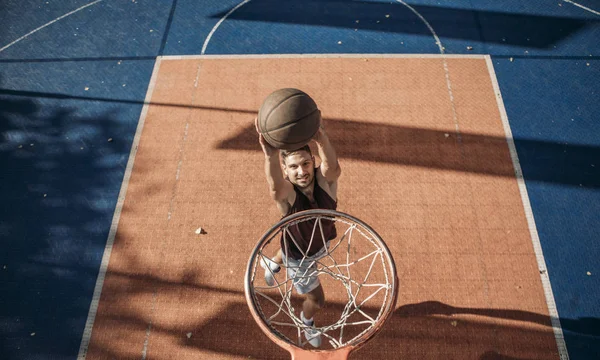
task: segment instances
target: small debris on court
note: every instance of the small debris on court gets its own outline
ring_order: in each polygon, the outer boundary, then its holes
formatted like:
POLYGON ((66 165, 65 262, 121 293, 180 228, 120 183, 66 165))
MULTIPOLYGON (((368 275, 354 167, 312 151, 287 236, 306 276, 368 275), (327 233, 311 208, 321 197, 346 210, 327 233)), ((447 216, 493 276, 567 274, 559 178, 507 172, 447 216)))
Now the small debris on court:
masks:
POLYGON ((201 227, 199 227, 199 228, 195 230, 195 233, 198 235, 202 234, 206 234, 206 231, 201 227))
POLYGON ((451 325, 455 327, 458 325, 458 322, 455 320, 451 322, 451 325))

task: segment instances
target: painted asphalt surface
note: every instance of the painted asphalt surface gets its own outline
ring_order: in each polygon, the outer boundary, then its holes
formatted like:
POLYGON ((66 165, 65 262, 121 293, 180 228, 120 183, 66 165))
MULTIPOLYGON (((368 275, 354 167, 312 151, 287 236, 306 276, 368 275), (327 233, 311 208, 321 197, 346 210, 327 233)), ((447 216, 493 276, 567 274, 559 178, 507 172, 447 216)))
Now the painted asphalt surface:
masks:
POLYGON ((163 2, 102 0, 57 21, 61 17, 93 2, 9 1, 0 3, 0 132, 1 196, 4 201, 0 211, 0 351, 9 359, 72 359, 76 356, 128 156, 156 56, 201 54, 205 45, 205 54, 384 53, 440 53, 430 29, 434 30, 447 54, 491 54, 520 160, 570 356, 574 359, 591 359, 600 356, 599 261, 600 251, 595 243, 600 227, 597 217, 600 205, 600 102, 594 100, 600 92, 600 46, 599 6, 593 0, 577 1, 589 11, 566 1, 504 2, 415 1, 406 2, 427 21, 431 29, 402 2, 348 1, 249 1, 227 17, 206 43, 211 30, 239 1, 179 1, 163 2), (18 41, 21 37, 50 22, 47 26, 18 41))

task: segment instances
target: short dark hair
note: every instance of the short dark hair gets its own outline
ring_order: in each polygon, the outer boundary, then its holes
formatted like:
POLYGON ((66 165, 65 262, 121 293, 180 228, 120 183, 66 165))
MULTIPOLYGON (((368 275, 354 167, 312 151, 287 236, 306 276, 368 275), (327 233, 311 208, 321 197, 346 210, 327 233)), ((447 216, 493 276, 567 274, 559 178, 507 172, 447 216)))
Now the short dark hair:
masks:
POLYGON ((282 162, 285 164, 285 161, 287 157, 293 154, 295 154, 301 151, 307 151, 312 158, 312 153, 310 148, 308 144, 300 148, 293 150, 280 150, 280 154, 282 162))

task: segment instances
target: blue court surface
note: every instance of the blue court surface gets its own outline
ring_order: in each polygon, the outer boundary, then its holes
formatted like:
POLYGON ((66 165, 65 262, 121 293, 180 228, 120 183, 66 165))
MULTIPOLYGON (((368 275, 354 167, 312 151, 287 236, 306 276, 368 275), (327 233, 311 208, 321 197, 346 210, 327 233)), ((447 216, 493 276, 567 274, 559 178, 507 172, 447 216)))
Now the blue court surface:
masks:
POLYGON ((600 359, 600 80, 600 3, 596 0, 481 1, 433 0, 379 1, 365 0, 162 0, 78 0, 60 1, 4 0, 0 2, 0 232, 0 359, 77 359, 100 266, 133 141, 156 58, 167 55, 270 54, 480 54, 491 56, 519 159, 569 357, 573 359, 600 359))

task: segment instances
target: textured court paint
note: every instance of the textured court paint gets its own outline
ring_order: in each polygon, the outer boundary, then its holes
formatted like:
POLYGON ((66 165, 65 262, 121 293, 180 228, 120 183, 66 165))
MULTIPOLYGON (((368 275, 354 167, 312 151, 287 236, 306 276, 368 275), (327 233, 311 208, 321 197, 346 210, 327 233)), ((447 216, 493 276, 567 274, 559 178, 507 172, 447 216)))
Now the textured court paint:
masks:
POLYGON ((395 0, 409 9, 412 12, 419 17, 420 20, 425 24, 432 34, 439 49, 442 58, 444 69, 446 82, 448 91, 448 95, 451 103, 452 109, 452 117, 454 121, 455 125, 455 132, 459 142, 462 141, 461 138, 460 128, 457 117, 456 110, 450 77, 449 75, 447 62, 444 56, 445 52, 445 48, 442 43, 440 39, 433 28, 425 18, 416 10, 411 6, 401 0, 395 0))
MULTIPOLYGON (((255 241, 279 216, 266 191, 262 166, 264 158, 257 146, 252 120, 262 100, 273 88, 291 86, 307 89, 322 107, 328 132, 340 155, 344 173, 339 194, 341 208, 364 219, 377 229, 394 252, 402 281, 399 307, 382 333, 356 356, 374 358, 437 359, 459 354, 468 359, 497 355, 554 358, 556 346, 532 248, 513 170, 495 175, 493 168, 513 169, 485 59, 448 59, 459 120, 464 128, 462 144, 449 134, 454 129, 442 58, 364 56, 332 57, 199 57, 163 60, 151 102, 191 101, 189 108, 174 109, 162 105, 150 106, 129 187, 111 261, 87 359, 101 358, 108 347, 114 357, 134 356, 139 348, 147 343, 147 358, 190 358, 207 357, 218 359, 253 357, 282 358, 286 356, 263 336, 254 336, 257 330, 244 303, 242 284, 231 279, 243 276, 244 265, 255 241), (470 105, 476 98, 480 108, 474 112, 470 105), (152 332, 147 333, 148 319, 152 319, 152 332), (207 234, 194 233, 199 225, 207 234), (356 188, 370 197, 357 195, 356 188), (398 339, 403 339, 402 347, 396 347, 398 339), (221 262, 223 252, 229 261, 221 262), (379 144, 388 144, 383 152, 379 144)), ((339 306, 338 294, 329 294, 329 306, 339 306)))
POLYGON ((36 32, 54 23, 63 19, 64 18, 69 16, 90 6, 94 5, 99 2, 104 0, 97 0, 93 2, 78 8, 51 21, 37 28, 22 36, 10 43, 0 48, 0 52, 1 52, 20 41, 26 38, 36 32))
POLYGON ((537 230, 533 213, 527 192, 513 138, 509 122, 504 105, 491 59, 487 56, 486 61, 495 93, 507 140, 520 192, 528 223, 534 250, 537 259, 539 272, 542 282, 550 316, 561 360, 565 360, 569 359, 554 297, 546 265, 537 230))
POLYGON ((110 227, 110 229, 104 250, 96 283, 85 326, 77 358, 79 360, 85 360, 99 303, 106 274, 108 267, 123 205, 127 191, 127 188, 131 174, 144 123, 160 66, 160 58, 157 58, 150 80, 144 103, 133 140, 118 198, 110 227))
MULTIPOLYGON (((522 163, 536 219, 547 219, 538 228, 551 273, 567 274, 560 279, 552 277, 558 305, 562 318, 570 351, 579 354, 579 358, 599 357, 597 330, 598 316, 586 301, 598 296, 585 294, 600 287, 593 276, 581 281, 572 281, 590 269, 589 259, 596 255, 594 249, 577 240, 574 246, 564 246, 561 239, 591 239, 600 231, 597 220, 589 215, 598 213, 597 186, 577 188, 583 176, 591 178, 595 173, 576 164, 575 171, 565 171, 561 177, 547 168, 565 169, 561 159, 563 137, 547 132, 552 129, 564 135, 572 128, 579 128, 583 138, 598 131, 580 120, 566 128, 556 122, 546 123, 536 116, 532 123, 529 116, 541 110, 548 119, 554 115, 543 110, 557 107, 562 119, 584 108, 588 115, 598 111, 597 106, 581 99, 594 99, 578 85, 581 80, 588 89, 595 90, 588 71, 597 71, 599 27, 596 15, 564 2, 536 2, 483 0, 466 4, 462 1, 448 1, 441 4, 434 0, 410 2, 438 31, 449 53, 490 53, 502 65, 496 69, 512 123, 518 122, 517 149, 529 160, 542 153, 561 160, 547 167, 549 158, 522 163), (546 90, 575 88, 575 92, 565 91, 567 101, 560 95, 545 96, 546 90), (589 225, 577 227, 575 217, 589 225), (587 61, 592 66, 581 70, 587 61)), ((116 1, 86 9, 38 32, 0 53, 0 85, 20 83, 14 90, 37 89, 45 114, 51 114, 50 108, 77 109, 76 113, 99 117, 111 111, 123 122, 138 119, 141 105, 115 107, 108 101, 82 107, 72 99, 50 101, 42 96, 55 92, 55 83, 73 82, 59 91, 66 93, 83 85, 79 80, 88 78, 79 71, 119 87, 105 86, 103 98, 133 100, 130 104, 142 101, 153 66, 141 63, 120 72, 112 69, 113 60, 154 59, 165 35, 160 32, 166 23, 172 2, 116 1), (74 60, 60 69, 60 75, 54 74, 55 64, 35 66, 22 63, 28 59, 38 62, 74 60), (136 80, 129 75, 140 67, 145 67, 145 80, 136 80), (107 65, 91 67, 81 62, 94 59, 105 60, 107 65), (22 77, 41 84, 36 88, 22 85, 22 77), (119 88, 122 77, 127 78, 127 88, 119 88), (133 107, 138 113, 128 114, 133 107)), ((391 25, 381 16, 388 13, 396 17, 397 4, 352 3, 348 1, 328 4, 322 9, 338 11, 306 17, 302 8, 296 16, 270 16, 276 7, 271 6, 262 17, 228 19, 229 35, 210 43, 216 52, 274 53, 339 52, 358 52, 437 53, 424 26, 420 26, 415 16, 391 25), (300 31, 274 30, 283 20, 300 31), (359 16, 361 26, 352 34, 359 16), (240 43, 241 39, 250 42, 250 46, 240 43), (335 28, 349 29, 340 33, 335 28)), ((238 0, 203 1, 202 6, 191 0, 179 0, 165 49, 168 54, 199 54, 206 35, 222 15, 238 4, 238 0)), ((2 2, 0 44, 8 44, 31 30, 31 22, 21 19, 35 17, 37 24, 47 23, 73 9, 71 3, 9 0, 2 2)), ((79 316, 85 320, 89 298, 83 295, 76 301, 60 294, 70 294, 68 270, 53 265, 55 278, 54 289, 41 291, 46 304, 60 303, 56 323, 79 316)), ((78 334, 48 341, 39 330, 35 337, 9 326, 9 344, 21 341, 21 347, 60 359, 64 343, 72 342, 75 353, 80 342, 78 334)), ((111 171, 109 186, 105 184, 91 203, 108 208, 100 221, 83 229, 90 232, 86 239, 106 238, 122 175, 111 171)), ((38 281, 23 280, 32 285, 27 296, 18 291, 13 293, 23 306, 20 323, 34 323, 41 306, 36 297, 46 279, 38 275, 38 281)), ((77 211, 65 217, 68 227, 55 229, 63 234, 76 229, 70 220, 90 206, 87 202, 72 204, 73 198, 63 192, 55 203, 67 203, 77 211)), ((581 145, 569 138, 569 153, 585 159, 597 157, 597 149, 589 143, 581 145)), ((6 207, 19 214, 40 214, 38 205, 26 201, 15 204, 10 196, 6 207)), ((77 249, 78 258, 94 258, 93 263, 99 264, 104 243, 77 249)), ((119 163, 122 159, 111 154, 115 143, 108 153, 96 153, 85 160, 89 163, 119 163)), ((98 269, 80 270, 78 284, 86 284, 90 297, 98 269)), ((25 183, 27 178, 38 178, 38 171, 14 173, 12 168, 1 180, 25 183)), ((90 166, 78 162, 74 169, 65 169, 62 173, 82 177, 91 185, 107 174, 88 178, 79 171, 90 166)), ((48 183, 47 179, 30 190, 15 186, 9 195, 26 199, 48 183)), ((74 248, 62 247, 54 235, 48 239, 64 264, 74 248)), ((45 235, 43 223, 29 224, 29 232, 42 240, 45 235)), ((38 134, 36 121, 21 124, 17 132, 38 134)), ((121 137, 130 143, 136 125, 118 129, 121 137)), ((40 166, 49 166, 56 157, 37 153, 40 166)), ((596 10, 595 0, 579 0, 579 4, 596 10)), ((79 151, 78 141, 64 140, 65 146, 79 151)), ((62 211, 44 215, 51 223, 62 211)), ((8 265, 8 284, 16 278, 8 265)), ((5 220, 20 224, 10 213, 5 220)), ((128 150, 119 151, 119 156, 126 157, 128 150)), ((73 184, 73 180, 65 179, 64 184, 73 184)), ((3 113, 11 119, 18 115, 3 113)), ((44 242, 30 248, 47 246, 44 242)), ((0 232, 7 235, 4 224, 0 232)), ((82 91, 78 96, 91 95, 82 91)), ((50 180, 51 187, 58 182, 50 180)))
MULTIPOLYGON (((77 355, 112 218, 136 128, 154 61, 120 61, 104 61, 5 63, 0 65, 0 159, 2 165, 0 193, 3 200, 0 209, 0 324, 0 347, 4 359, 74 359, 77 355)), ((4 52, 13 51, 33 38, 31 37, 4 52)))
MULTIPOLYGON (((137 58, 141 60, 158 55, 161 45, 165 41, 163 32, 167 25, 171 1, 150 2, 146 1, 101 1, 48 26, 0 52, 0 60, 36 61, 101 60, 105 59, 112 60, 137 58)), ((5 24, 0 35, 0 46, 7 44, 31 31, 32 21, 22 21, 22 18, 35 19, 35 24, 45 24, 74 9, 72 2, 41 2, 33 0, 12 1, 3 1, 6 11, 0 11, 0 23, 5 24)))
POLYGON ((597 162, 600 157, 600 124, 597 120, 600 113, 600 104, 588 101, 600 94, 600 69, 598 60, 580 60, 558 59, 552 60, 532 59, 511 61, 492 57, 498 78, 533 211, 567 347, 571 359, 591 359, 600 357, 600 311, 597 300, 600 296, 600 280, 597 276, 600 254, 597 242, 600 225, 597 215, 600 211, 600 169, 597 162), (543 94, 544 101, 543 106, 533 99, 523 99, 519 94, 524 90, 532 94, 543 94), (570 85, 566 86, 550 86, 555 82, 570 85))

